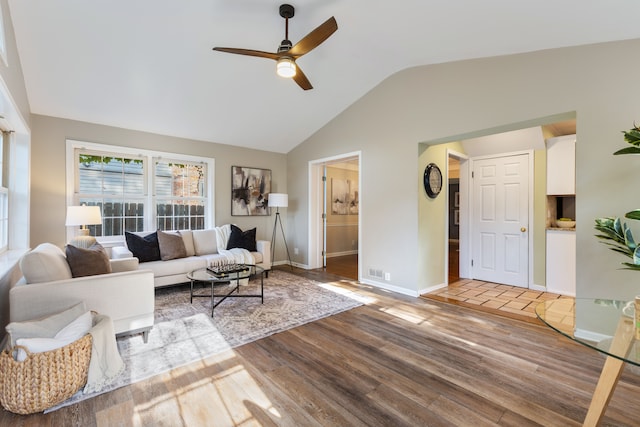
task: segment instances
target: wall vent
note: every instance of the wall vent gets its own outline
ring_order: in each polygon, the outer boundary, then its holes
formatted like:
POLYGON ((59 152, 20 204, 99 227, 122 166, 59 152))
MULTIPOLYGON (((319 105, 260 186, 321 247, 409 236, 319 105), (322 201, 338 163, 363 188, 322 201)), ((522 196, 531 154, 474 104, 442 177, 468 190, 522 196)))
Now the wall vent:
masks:
POLYGON ((369 268, 369 276, 374 277, 381 278, 381 280, 384 276, 384 272, 382 270, 373 268, 369 268))

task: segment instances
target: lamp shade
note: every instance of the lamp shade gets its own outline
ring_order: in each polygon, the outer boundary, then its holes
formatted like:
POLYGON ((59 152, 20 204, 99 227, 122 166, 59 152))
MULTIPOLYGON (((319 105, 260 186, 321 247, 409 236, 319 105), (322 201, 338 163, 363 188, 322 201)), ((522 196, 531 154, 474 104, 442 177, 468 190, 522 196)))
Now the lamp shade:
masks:
POLYGON ((101 211, 99 206, 68 206, 65 225, 68 226, 75 226, 96 225, 102 223, 101 211))
POLYGON ((287 207, 288 205, 288 194, 282 193, 270 193, 268 199, 268 206, 271 207, 287 207))

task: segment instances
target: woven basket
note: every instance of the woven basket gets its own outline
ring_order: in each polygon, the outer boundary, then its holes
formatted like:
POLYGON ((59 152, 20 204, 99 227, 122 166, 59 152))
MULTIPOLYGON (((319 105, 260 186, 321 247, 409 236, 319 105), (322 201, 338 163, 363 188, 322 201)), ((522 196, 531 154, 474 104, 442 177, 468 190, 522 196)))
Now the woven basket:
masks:
POLYGON ((10 350, 4 350, 0 355, 0 402, 5 409, 11 412, 21 414, 29 414, 43 411, 62 402, 72 396, 86 383, 89 364, 91 356, 92 338, 88 333, 82 338, 66 346, 46 352, 38 353, 31 353, 22 346, 16 346, 10 350), (28 354, 23 362, 15 361, 12 355, 18 348, 22 348, 28 354))

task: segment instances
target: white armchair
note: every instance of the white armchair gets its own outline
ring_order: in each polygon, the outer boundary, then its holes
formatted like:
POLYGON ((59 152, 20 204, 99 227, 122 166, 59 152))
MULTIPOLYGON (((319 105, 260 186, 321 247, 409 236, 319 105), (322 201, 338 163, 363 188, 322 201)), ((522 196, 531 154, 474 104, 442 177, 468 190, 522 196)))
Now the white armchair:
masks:
POLYGON ((35 319, 59 312, 84 300, 87 309, 107 315, 113 320, 115 333, 119 335, 142 333, 146 343, 148 334, 154 323, 155 294, 153 273, 148 270, 138 270, 138 262, 136 258, 111 260, 112 273, 72 278, 70 273, 63 272, 64 253, 53 245, 44 243, 26 255, 31 259, 21 261, 20 265, 22 270, 36 267, 49 272, 54 280, 28 284, 24 276, 10 291, 10 321, 22 321, 35 319))

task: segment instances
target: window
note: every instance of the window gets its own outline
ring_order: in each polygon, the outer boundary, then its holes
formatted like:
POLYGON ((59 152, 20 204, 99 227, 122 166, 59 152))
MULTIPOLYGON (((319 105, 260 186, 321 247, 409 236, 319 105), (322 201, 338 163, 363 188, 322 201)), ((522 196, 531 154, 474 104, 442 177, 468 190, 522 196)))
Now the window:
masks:
POLYGON ((6 175, 8 171, 8 166, 5 161, 8 157, 6 153, 8 146, 5 142, 5 137, 9 135, 4 132, 0 132, 0 252, 6 251, 8 247, 8 236, 9 214, 9 191, 6 184, 7 180, 6 175))
POLYGON ((154 185, 157 228, 163 230, 198 229, 203 229, 205 221, 206 187, 205 189, 206 164, 198 164, 159 159, 155 160, 155 176, 154 185))
POLYGON ((1 6, 0 7, 0 57, 2 60, 5 66, 8 66, 7 52, 6 45, 6 40, 4 22, 3 14, 1 6))
POLYGON ((145 160, 128 156, 77 149, 77 196, 79 205, 100 206, 104 222, 100 225, 89 225, 90 234, 94 236, 115 236, 124 235, 125 231, 144 231, 145 179, 145 160))
POLYGON ((115 237, 123 236, 125 231, 129 232, 155 230, 203 229, 213 222, 213 191, 207 183, 212 182, 213 170, 213 159, 199 159, 173 154, 135 150, 129 148, 79 142, 67 140, 67 154, 75 168, 68 170, 67 183, 69 191, 68 205, 96 205, 101 207, 103 222, 99 225, 88 225, 91 235, 98 237, 100 241, 121 240, 115 237))

